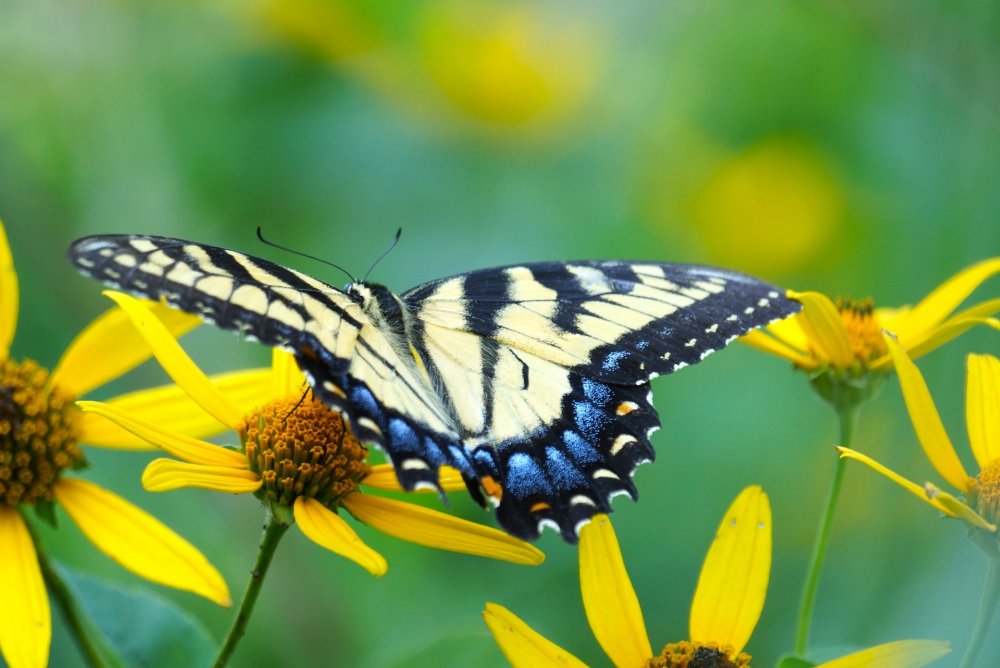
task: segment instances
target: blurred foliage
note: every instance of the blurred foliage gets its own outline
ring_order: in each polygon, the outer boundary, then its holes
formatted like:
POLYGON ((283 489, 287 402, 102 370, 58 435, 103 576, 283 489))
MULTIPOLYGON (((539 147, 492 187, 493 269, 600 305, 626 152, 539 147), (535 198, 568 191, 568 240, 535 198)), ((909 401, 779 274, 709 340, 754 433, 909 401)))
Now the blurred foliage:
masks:
MULTIPOLYGON (((908 303, 968 263, 1000 253, 1000 68, 1000 9, 989 0, 819 3, 788 0, 642 3, 293 0, 56 3, 13 0, 0 5, 0 202, 21 280, 24 314, 13 354, 51 361, 77 329, 106 305, 96 286, 77 276, 61 258, 70 240, 89 233, 130 232, 185 237, 266 255, 337 284, 343 279, 331 269, 260 247, 253 230, 363 273, 401 225, 404 239, 371 276, 397 290, 449 273, 528 260, 627 257, 722 264, 746 269, 790 287, 872 298, 879 304, 908 303)), ((654 385, 665 428, 654 438, 659 460, 636 473, 641 502, 616 501, 616 528, 656 646, 682 638, 697 571, 721 511, 740 488, 760 482, 774 504, 776 556, 768 602, 749 650, 765 666, 790 647, 798 591, 833 462, 834 416, 811 397, 806 381, 775 361, 738 347, 654 385)), ((566 649, 600 665, 600 651, 586 633, 577 584, 575 550, 549 534, 539 542, 549 561, 533 569, 432 552, 364 533, 390 559, 390 573, 380 580, 292 535, 281 548, 236 665, 464 665, 503 662, 479 616, 486 599, 518 610, 548 637, 576 640, 566 649)), ((974 618, 984 562, 956 522, 942 522, 872 473, 851 467, 817 606, 814 643, 854 647, 910 636, 950 640, 960 655, 974 618)), ((156 513, 206 552, 238 591, 252 562, 261 518, 238 501, 192 491, 147 495, 137 481, 146 456, 95 452, 89 476, 156 513)), ((895 468, 934 479, 909 426, 895 380, 863 414, 854 446, 895 468)), ((962 424, 963 353, 998 351, 996 333, 975 332, 919 362, 947 424, 962 424)), ((266 352, 217 332, 199 331, 187 338, 195 358, 211 371, 266 363, 266 352)), ((48 533, 53 553, 79 569, 117 580, 126 579, 71 532, 48 533)), ((220 636, 228 616, 191 597, 172 596, 220 636)), ((55 631, 53 666, 80 662, 63 629, 55 631)), ((163 380, 151 365, 108 392, 163 380)), ((454 498, 453 511, 490 522, 467 498, 454 498)))

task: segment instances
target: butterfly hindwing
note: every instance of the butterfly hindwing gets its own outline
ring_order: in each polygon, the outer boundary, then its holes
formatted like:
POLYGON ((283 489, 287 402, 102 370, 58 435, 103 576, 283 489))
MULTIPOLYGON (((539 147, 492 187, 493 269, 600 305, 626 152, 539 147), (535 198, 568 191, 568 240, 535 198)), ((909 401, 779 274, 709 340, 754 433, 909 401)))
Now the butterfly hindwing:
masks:
POLYGON ((798 308, 774 287, 745 275, 700 266, 625 262, 540 263, 482 270, 422 285, 401 296, 416 315, 415 339, 426 366, 458 418, 463 440, 472 447, 479 478, 493 477, 503 489, 497 512, 500 523, 519 536, 536 537, 542 524, 553 524, 570 541, 581 523, 597 512, 607 512, 610 496, 625 493, 635 497, 631 476, 638 464, 654 459, 649 437, 659 424, 648 386, 650 378, 696 363, 746 331, 793 313, 798 308))
POLYGON ((381 286, 355 282, 342 291, 289 268, 228 250, 173 239, 121 235, 81 238, 69 251, 79 270, 113 286, 195 314, 219 326, 292 352, 319 398, 345 414, 359 438, 384 448, 404 489, 437 485, 438 467, 447 464, 460 470, 474 496, 482 501, 484 492, 497 503, 497 520, 511 534, 533 540, 547 523, 573 543, 580 525, 598 512, 610 512, 610 499, 619 494, 637 495, 631 477, 638 464, 654 459, 649 436, 659 425, 648 383, 651 378, 697 362, 749 330, 793 313, 799 307, 773 286, 741 274, 691 265, 618 262, 545 263, 481 270, 424 284, 397 297, 381 286))

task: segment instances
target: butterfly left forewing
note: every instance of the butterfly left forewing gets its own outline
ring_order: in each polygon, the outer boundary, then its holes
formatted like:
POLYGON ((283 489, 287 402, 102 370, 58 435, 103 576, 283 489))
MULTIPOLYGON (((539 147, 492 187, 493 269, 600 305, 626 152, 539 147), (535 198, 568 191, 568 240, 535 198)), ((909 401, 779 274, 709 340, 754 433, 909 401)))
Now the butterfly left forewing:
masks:
POLYGON ((654 458, 648 435, 659 426, 647 384, 650 378, 699 361, 740 334, 796 311, 798 306, 768 284, 740 274, 696 266, 647 263, 583 262, 538 264, 483 270, 427 284, 402 295, 415 314, 414 340, 430 374, 456 415, 480 477, 495 479, 503 489, 497 517, 510 532, 533 539, 545 523, 556 525, 567 540, 574 540, 579 524, 598 512, 607 512, 610 497, 620 493, 636 494, 630 478, 638 464, 654 458))
POLYGON ((169 238, 132 235, 104 235, 78 239, 69 250, 69 258, 82 273, 129 293, 165 303, 174 308, 197 315, 216 326, 291 352, 297 356, 311 355, 334 373, 345 371, 352 360, 356 338, 368 319, 360 308, 337 289, 309 276, 265 260, 226 249, 169 238))

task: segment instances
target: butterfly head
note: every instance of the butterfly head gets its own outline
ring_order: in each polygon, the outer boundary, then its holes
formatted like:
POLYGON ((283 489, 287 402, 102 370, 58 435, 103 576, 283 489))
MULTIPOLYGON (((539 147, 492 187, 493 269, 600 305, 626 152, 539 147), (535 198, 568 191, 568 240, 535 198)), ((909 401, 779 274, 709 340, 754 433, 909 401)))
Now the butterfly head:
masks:
POLYGON ((386 287, 379 284, 354 281, 345 286, 344 291, 346 295, 364 311, 367 316, 375 322, 388 327, 392 330, 400 330, 403 326, 403 305, 400 299, 386 287))

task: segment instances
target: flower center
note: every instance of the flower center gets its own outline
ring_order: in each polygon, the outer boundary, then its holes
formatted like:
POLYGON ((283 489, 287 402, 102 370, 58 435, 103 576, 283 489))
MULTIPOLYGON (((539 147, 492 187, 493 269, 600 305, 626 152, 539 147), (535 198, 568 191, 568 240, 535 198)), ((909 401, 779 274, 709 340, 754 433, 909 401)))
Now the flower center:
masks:
POLYGON ((987 464, 976 478, 974 487, 976 499, 977 512, 988 521, 995 524, 1000 522, 1000 458, 987 464))
POLYGON ((837 298, 837 307, 848 334, 855 360, 865 366, 872 361, 888 353, 888 349, 882 336, 881 329, 875 316, 871 299, 855 300, 848 298, 837 298))
POLYGON ((296 498, 302 496, 315 499, 334 511, 343 498, 357 489, 358 485, 371 471, 366 461, 367 451, 350 431, 340 415, 315 399, 283 399, 273 401, 249 414, 237 428, 251 470, 259 474, 264 482, 258 495, 290 507, 296 498))
POLYGON ((47 371, 31 360, 18 363, 8 359, 0 362, 0 503, 10 506, 19 504, 53 500, 52 488, 65 468, 79 468, 86 463, 83 454, 77 445, 80 428, 80 415, 73 403, 73 398, 56 387, 46 389, 47 371))
POLYGON ((737 655, 731 646, 727 645, 721 646, 716 643, 697 643, 686 641, 667 644, 659 656, 654 657, 647 662, 647 668, 750 668, 751 656, 742 652, 737 655))

